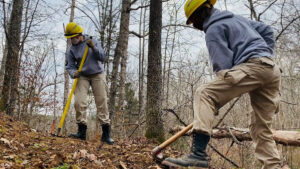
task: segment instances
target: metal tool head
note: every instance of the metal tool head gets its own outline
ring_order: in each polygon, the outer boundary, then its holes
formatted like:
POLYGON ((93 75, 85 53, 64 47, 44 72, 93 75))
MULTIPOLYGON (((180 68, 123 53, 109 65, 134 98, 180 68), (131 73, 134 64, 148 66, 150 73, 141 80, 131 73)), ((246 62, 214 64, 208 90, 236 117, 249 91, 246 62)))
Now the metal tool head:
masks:
POLYGON ((164 154, 163 156, 162 149, 158 146, 154 148, 151 152, 153 159, 156 163, 163 167, 164 167, 162 164, 162 163, 165 159, 164 154))

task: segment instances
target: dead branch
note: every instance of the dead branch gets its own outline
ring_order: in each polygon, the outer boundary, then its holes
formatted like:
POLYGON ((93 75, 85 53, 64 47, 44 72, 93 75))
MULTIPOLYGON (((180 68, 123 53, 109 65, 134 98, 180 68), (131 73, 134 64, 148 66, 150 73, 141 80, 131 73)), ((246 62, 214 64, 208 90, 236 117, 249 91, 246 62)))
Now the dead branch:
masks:
POLYGON ((176 117, 179 122, 185 126, 187 126, 187 124, 183 121, 181 119, 177 113, 176 115, 176 112, 172 109, 163 109, 163 110, 171 113, 176 117))
POLYGON ((130 31, 129 33, 134 35, 138 37, 139 38, 144 38, 150 34, 148 33, 144 35, 140 35, 140 34, 133 31, 130 31))
POLYGON ((237 98, 232 104, 229 108, 224 114, 220 120, 219 121, 214 128, 217 128, 221 123, 224 119, 234 106, 241 97, 241 96, 237 98))
MULTIPOLYGON (((249 129, 244 129, 231 127, 231 132, 226 128, 213 129, 212 134, 212 138, 218 139, 229 138, 233 138, 233 135, 239 142, 246 141, 251 141, 252 139, 250 135, 249 129)), ((287 146, 295 146, 300 147, 300 132, 296 131, 277 130, 273 130, 273 133, 274 139, 277 144, 281 144, 287 146)), ((170 130, 169 132, 171 133, 175 133, 181 130, 184 127, 177 127, 175 128, 170 130)), ((185 134, 187 135, 191 135, 191 131, 190 131, 185 134)))
POLYGON ((285 30, 287 30, 290 25, 297 20, 300 19, 300 16, 297 17, 293 19, 282 29, 280 33, 276 36, 275 41, 277 41, 281 35, 282 35, 285 30))
POLYGON ((213 149, 211 150, 213 150, 219 155, 227 161, 231 163, 233 165, 238 168, 240 168, 237 164, 230 159, 228 158, 217 150, 215 147, 210 144, 207 145, 211 148, 213 149))

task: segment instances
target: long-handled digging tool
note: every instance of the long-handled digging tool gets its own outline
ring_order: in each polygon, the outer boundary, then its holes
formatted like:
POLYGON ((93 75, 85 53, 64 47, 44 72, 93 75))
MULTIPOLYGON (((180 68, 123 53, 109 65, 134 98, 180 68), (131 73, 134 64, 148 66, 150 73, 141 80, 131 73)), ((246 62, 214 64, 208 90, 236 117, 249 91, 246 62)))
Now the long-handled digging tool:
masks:
MULTIPOLYGON (((78 78, 75 78, 72 88, 70 93, 65 107, 64 110, 63 114, 61 118, 57 132, 57 135, 54 134, 54 127, 52 127, 51 132, 51 134, 55 136, 59 136, 61 129, 64 123, 65 118, 67 114, 69 107, 71 103, 72 97, 76 87, 77 86, 78 78)), ((81 72, 83 66, 88 52, 89 48, 90 47, 86 46, 82 59, 80 63, 80 65, 78 71, 81 72)), ((53 124, 52 126, 54 126, 53 124)))
POLYGON ((191 124, 187 126, 180 131, 164 142, 158 146, 153 149, 151 153, 152 153, 152 156, 157 163, 162 164, 164 165, 163 161, 164 159, 164 155, 163 157, 162 150, 163 150, 172 143, 183 135, 187 132, 193 127, 193 123, 191 123, 191 124))

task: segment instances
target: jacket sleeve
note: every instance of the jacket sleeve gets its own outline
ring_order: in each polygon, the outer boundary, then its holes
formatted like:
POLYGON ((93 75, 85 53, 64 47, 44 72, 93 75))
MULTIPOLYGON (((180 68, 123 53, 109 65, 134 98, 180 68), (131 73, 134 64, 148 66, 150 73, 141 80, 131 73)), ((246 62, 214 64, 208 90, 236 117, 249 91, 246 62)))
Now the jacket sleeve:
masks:
POLYGON ((106 55, 104 51, 99 42, 100 41, 94 40, 93 41, 95 45, 95 48, 93 52, 95 53, 96 59, 102 62, 105 62, 106 60, 106 55))
POLYGON ((65 67, 70 76, 70 77, 74 79, 74 74, 77 69, 76 62, 76 60, 74 56, 70 50, 68 50, 68 53, 67 51, 66 56, 65 67))
POLYGON ((274 36, 274 32, 272 28, 268 25, 264 24, 263 22, 259 22, 250 20, 250 23, 253 28, 258 32, 265 41, 269 47, 270 48, 272 49, 272 53, 273 53, 275 42, 274 36))
POLYGON ((206 32, 206 43, 210 57, 211 63, 212 63, 213 71, 216 73, 221 70, 233 68, 233 54, 232 50, 227 46, 229 46, 227 38, 225 34, 225 32, 221 27, 213 29, 210 29, 210 31, 206 32))

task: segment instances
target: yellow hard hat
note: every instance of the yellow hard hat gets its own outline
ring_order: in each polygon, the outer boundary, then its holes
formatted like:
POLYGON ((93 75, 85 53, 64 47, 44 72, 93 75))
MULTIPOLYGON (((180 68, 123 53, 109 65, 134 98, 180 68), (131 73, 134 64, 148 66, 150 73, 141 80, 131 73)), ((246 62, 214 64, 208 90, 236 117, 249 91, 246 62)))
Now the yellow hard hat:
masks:
POLYGON ((83 28, 81 27, 77 24, 73 22, 69 22, 71 23, 68 23, 65 29, 65 34, 64 34, 67 39, 77 36, 83 32, 83 28))
POLYGON ((189 20, 190 17, 197 8, 198 8, 203 4, 208 1, 210 1, 210 2, 213 6, 216 2, 216 0, 187 0, 184 7, 186 18, 187 16, 187 22, 185 23, 190 24, 191 22, 189 20))

